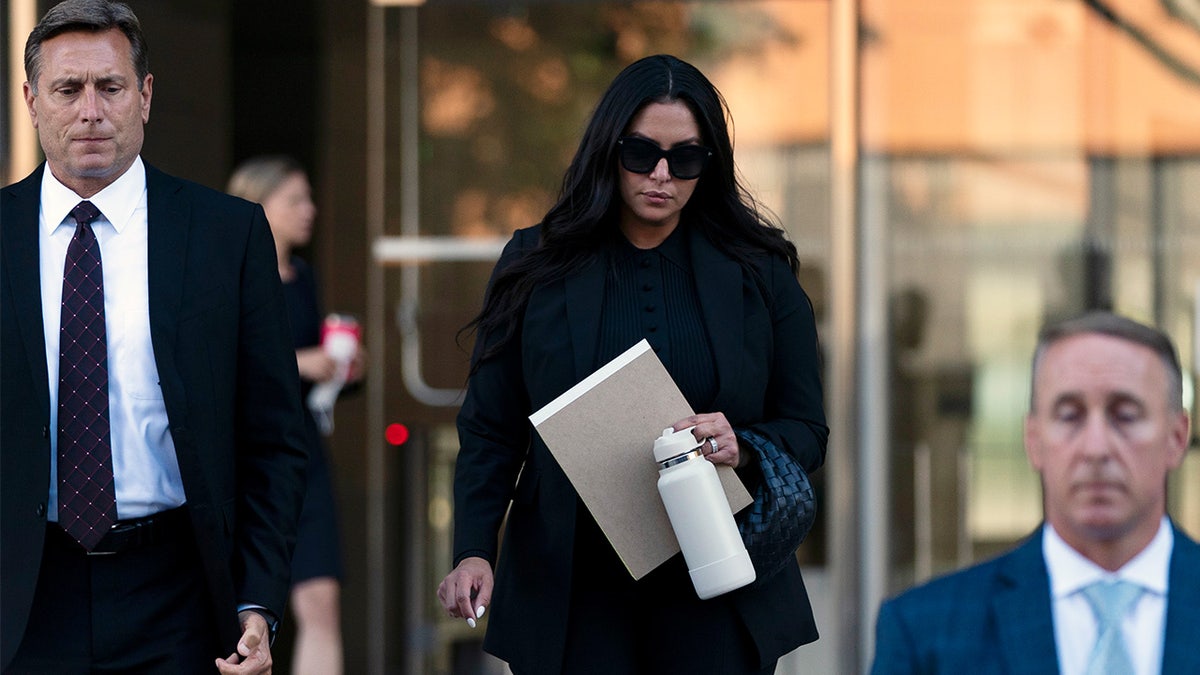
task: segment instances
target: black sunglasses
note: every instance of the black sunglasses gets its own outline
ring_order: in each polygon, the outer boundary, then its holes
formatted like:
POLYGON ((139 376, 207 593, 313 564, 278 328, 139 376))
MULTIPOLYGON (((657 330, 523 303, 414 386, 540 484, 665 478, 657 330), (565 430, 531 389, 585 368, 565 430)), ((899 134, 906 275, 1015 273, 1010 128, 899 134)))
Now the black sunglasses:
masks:
POLYGON ((661 149, 656 143, 639 137, 623 137, 617 141, 620 148, 620 163, 628 171, 639 174, 647 174, 652 173, 662 158, 667 158, 669 173, 677 179, 688 180, 699 178, 712 152, 708 149, 698 145, 685 145, 666 150, 661 149))

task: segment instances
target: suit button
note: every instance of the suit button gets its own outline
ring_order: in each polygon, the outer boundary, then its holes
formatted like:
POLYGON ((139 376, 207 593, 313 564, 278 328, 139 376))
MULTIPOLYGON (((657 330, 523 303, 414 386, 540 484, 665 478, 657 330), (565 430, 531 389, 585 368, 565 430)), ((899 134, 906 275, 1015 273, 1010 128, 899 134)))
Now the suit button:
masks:
POLYGON ((36 515, 40 518, 45 517, 46 513, 46 503, 39 503, 36 508, 36 515))
POLYGON ((44 425, 42 431, 43 437, 45 438, 49 438, 49 429, 48 425, 44 425))

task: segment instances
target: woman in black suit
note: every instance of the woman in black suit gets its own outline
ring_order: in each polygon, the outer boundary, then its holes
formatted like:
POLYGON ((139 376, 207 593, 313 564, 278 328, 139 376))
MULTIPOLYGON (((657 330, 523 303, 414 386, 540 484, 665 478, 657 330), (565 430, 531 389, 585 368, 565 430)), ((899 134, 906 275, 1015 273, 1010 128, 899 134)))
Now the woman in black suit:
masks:
POLYGON ((498 262, 475 327, 477 336, 467 395, 458 420, 461 447, 456 466, 454 568, 437 591, 449 615, 474 619, 491 607, 484 649, 509 662, 514 673, 772 673, 778 657, 818 637, 798 565, 792 563, 746 587, 706 601, 698 600, 680 555, 634 582, 527 419, 528 415, 643 338, 648 340, 694 409, 708 411, 674 423, 676 430, 692 425, 697 439, 714 438, 707 459, 733 466, 751 488, 759 477, 753 451, 742 439, 752 434, 795 456, 810 473, 822 465, 828 433, 823 411, 817 338, 811 304, 796 280, 797 249, 771 224, 736 179, 723 98, 700 71, 675 57, 660 55, 640 59, 620 73, 600 100, 565 177, 561 197, 538 226, 516 232, 498 262), (497 538, 507 511, 503 549, 497 538))

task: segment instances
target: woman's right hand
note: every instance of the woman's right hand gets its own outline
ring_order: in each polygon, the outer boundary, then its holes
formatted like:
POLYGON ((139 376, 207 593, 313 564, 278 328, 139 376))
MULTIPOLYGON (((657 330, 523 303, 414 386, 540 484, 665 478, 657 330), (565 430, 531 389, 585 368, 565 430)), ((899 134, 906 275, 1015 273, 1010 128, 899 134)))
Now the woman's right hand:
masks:
POLYGON ((334 377, 337 370, 337 363, 325 353, 322 347, 314 346, 296 350, 298 368, 301 378, 316 383, 324 382, 334 377))
POLYGON ((452 572, 448 574, 438 588, 437 594, 442 605, 451 617, 467 619, 473 629, 476 619, 482 617, 484 610, 490 603, 494 580, 491 565, 481 557, 469 557, 462 560, 452 572))

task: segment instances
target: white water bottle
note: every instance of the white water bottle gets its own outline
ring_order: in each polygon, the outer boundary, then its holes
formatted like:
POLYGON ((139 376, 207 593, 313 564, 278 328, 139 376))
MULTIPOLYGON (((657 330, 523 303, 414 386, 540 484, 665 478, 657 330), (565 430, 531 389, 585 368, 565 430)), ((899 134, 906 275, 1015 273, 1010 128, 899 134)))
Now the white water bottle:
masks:
POLYGON ((751 583, 757 576, 739 533, 715 467, 701 452, 706 442, 695 440, 691 427, 677 432, 668 427, 654 443, 654 456, 661 469, 657 485, 672 526, 680 545, 694 586, 699 598, 708 599, 751 583))

